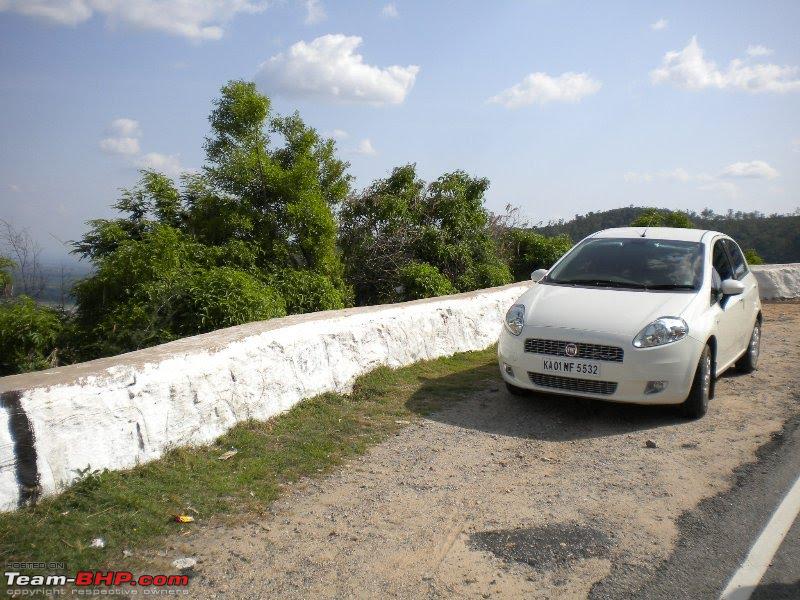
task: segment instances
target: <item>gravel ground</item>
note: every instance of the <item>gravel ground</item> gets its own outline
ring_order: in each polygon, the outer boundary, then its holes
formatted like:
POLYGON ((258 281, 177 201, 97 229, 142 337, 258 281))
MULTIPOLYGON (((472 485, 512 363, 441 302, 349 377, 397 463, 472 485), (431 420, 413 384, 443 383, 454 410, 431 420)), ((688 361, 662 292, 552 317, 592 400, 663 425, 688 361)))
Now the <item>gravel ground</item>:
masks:
POLYGON ((475 597, 506 596, 583 598, 614 569, 614 578, 634 588, 669 556, 677 540, 677 519, 700 502, 729 488, 735 467, 754 460, 755 453, 786 421, 800 413, 795 377, 800 359, 800 304, 766 304, 761 370, 751 375, 728 374, 720 380, 707 417, 688 422, 668 408, 626 406, 551 396, 511 397, 497 380, 487 381, 485 389, 439 413, 414 422, 387 441, 329 476, 297 483, 258 521, 232 526, 208 525, 160 555, 166 565, 178 556, 197 556, 198 562, 190 591, 197 598, 422 597, 475 597))

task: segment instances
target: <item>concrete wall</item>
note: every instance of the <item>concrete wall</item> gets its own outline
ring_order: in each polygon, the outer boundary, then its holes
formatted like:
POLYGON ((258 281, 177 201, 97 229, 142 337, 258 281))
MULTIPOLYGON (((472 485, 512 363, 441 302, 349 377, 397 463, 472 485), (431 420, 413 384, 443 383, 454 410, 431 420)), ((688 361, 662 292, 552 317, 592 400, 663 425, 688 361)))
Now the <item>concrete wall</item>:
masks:
MULTIPOLYGON (((53 494, 75 480, 82 469, 120 469, 158 458, 170 447, 209 443, 237 423, 250 418, 267 419, 291 407, 299 401, 328 391, 348 391, 356 378, 381 365, 397 367, 419 361, 487 347, 496 342, 505 311, 529 284, 517 284, 475 292, 395 305, 351 309, 288 317, 230 328, 115 357, 35 373, 0 378, 0 511, 36 501, 42 495, 53 494)), ((800 264, 753 267, 764 299, 800 298, 800 264)))
POLYGON ((299 401, 329 391, 348 392, 356 378, 382 365, 397 367, 458 352, 483 349, 496 342, 506 310, 530 284, 515 285, 402 304, 299 315, 230 328, 115 357, 34 373, 0 378, 0 510, 10 510, 56 492, 73 482, 81 469, 124 469, 159 457, 171 447, 209 443, 237 423, 250 418, 266 419, 286 410, 299 401))

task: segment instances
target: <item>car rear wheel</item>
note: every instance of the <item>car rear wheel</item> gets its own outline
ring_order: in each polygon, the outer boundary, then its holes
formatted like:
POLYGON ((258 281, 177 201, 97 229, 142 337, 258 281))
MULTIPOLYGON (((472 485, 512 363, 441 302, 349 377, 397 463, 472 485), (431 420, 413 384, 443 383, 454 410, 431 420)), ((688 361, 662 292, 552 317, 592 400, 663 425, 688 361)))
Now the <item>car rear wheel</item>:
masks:
POLYGON ((739 372, 750 373, 754 371, 758 368, 758 364, 760 352, 761 328, 761 324, 757 321, 753 329, 747 350, 743 356, 736 362, 736 367, 739 372))
POLYGON ((529 391, 524 388, 519 387, 510 383, 506 382, 506 386, 509 393, 516 396, 525 396, 529 395, 529 391))
POLYGON ((710 347, 706 345, 700 357, 690 392, 687 398, 682 405, 682 411, 684 415, 690 418, 700 418, 706 414, 711 392, 711 381, 713 376, 713 372, 710 347))

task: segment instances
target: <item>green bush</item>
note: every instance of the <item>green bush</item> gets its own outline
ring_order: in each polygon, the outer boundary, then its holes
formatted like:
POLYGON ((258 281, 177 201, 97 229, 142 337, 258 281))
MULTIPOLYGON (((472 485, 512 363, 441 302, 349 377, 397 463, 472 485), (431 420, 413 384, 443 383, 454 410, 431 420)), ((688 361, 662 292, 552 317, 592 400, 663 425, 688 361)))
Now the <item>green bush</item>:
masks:
POLYGON ((563 235, 548 237, 527 229, 514 229, 507 232, 504 245, 509 256, 509 261, 514 281, 523 281, 528 279, 533 271, 541 268, 548 269, 564 254, 572 247, 572 242, 568 236, 563 235))
POLYGON ((692 228, 694 225, 689 217, 686 213, 679 211, 672 211, 664 209, 649 209, 636 218, 631 222, 630 226, 635 227, 661 227, 684 228, 692 228))
POLYGON ((15 265, 15 263, 6 257, 0 256, 0 298, 11 295, 11 288, 13 282, 11 272, 15 265))
POLYGON ((65 319, 58 311, 39 305, 32 299, 26 296, 21 296, 10 301, 0 302, 0 376, 53 367, 59 364, 60 347, 65 331, 65 319))
POLYGON ((744 250, 744 255, 746 260, 749 265, 761 265, 765 263, 764 259, 759 255, 755 249, 750 248, 744 250))
POLYGON ((319 274, 305 270, 285 270, 274 277, 273 284, 281 293, 285 300, 287 312, 291 314, 309 313, 314 311, 340 309, 347 305, 342 291, 334 286, 330 279, 319 274))
POLYGON ((398 272, 398 300, 412 300, 439 296, 451 294, 457 291, 449 280, 435 266, 425 263, 414 262, 400 268, 398 272))
POLYGON ((279 292, 245 272, 226 267, 219 267, 197 272, 192 275, 180 292, 181 298, 176 302, 181 306, 176 312, 174 320, 175 331, 182 336, 211 331, 215 329, 283 316, 286 314, 286 303, 279 292))
POLYGON ((512 281, 512 275, 507 265, 499 261, 489 263, 480 263, 469 267, 466 273, 457 281, 457 289, 466 291, 478 289, 482 289, 504 285, 512 281))

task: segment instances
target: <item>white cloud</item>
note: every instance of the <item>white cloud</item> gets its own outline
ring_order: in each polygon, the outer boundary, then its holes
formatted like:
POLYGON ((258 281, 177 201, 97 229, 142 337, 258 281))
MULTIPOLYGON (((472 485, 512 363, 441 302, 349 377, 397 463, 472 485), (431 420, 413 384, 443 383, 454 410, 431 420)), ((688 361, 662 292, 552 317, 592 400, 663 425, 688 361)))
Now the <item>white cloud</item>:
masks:
POLYGON ((650 183, 659 180, 686 183, 693 179, 701 176, 692 176, 684 168, 678 168, 668 171, 661 171, 654 173, 649 173, 629 172, 625 173, 623 177, 626 182, 633 183, 650 183))
POLYGON ((347 131, 340 129, 333 129, 333 130, 322 135, 326 137, 332 138, 337 140, 341 140, 349 138, 349 134, 347 131))
POLYGON ((398 18, 399 14, 398 10, 396 6, 393 2, 391 2, 383 6, 381 13, 383 17, 388 18, 398 18))
POLYGON ((651 29, 654 30, 658 31, 666 29, 668 26, 668 20, 663 18, 660 18, 659 20, 655 22, 650 25, 651 29))
POLYGON ((178 155, 169 155, 152 152, 142 155, 136 162, 137 166, 144 169, 151 169, 173 177, 177 176, 186 171, 181 165, 180 160, 178 155))
POLYGON ((721 192, 732 198, 738 196, 739 190, 737 186, 730 182, 714 180, 708 183, 698 186, 697 190, 709 192, 721 192))
POLYGON ((791 143, 792 150, 795 152, 800 152, 800 137, 799 137, 792 140, 791 143))
POLYGON ((625 182, 630 183, 649 183, 653 181, 654 177, 651 173, 641 173, 630 171, 624 174, 623 178, 625 182))
POLYGON ((747 162, 737 162, 725 167, 722 172, 721 176, 727 178, 767 179, 771 180, 779 176, 779 172, 764 161, 760 160, 755 160, 747 162))
POLYGON ((377 153, 371 142, 369 138, 364 138, 366 139, 361 140, 355 150, 355 154, 366 155, 374 155, 377 153))
POLYGON ((112 121, 109 126, 109 133, 121 137, 141 137, 141 132, 139 122, 133 119, 127 118, 119 118, 112 121))
POLYGON ((140 152, 139 141, 138 139, 131 137, 109 137, 101 140, 99 143, 100 148, 105 152, 110 154, 129 155, 136 155, 140 152))
POLYGON ((326 19, 327 15, 323 5, 321 4, 320 0, 305 0, 304 3, 306 11, 305 24, 311 25, 319 23, 326 19))
POLYGON ((702 173, 692 174, 682 168, 652 173, 644 172, 628 172, 623 175, 624 181, 628 183, 649 184, 659 182, 671 182, 683 184, 697 184, 697 190, 708 192, 723 193, 728 196, 735 197, 739 194, 739 188, 729 179, 773 179, 779 176, 779 172, 763 161, 756 160, 748 162, 737 162, 726 167, 717 175, 702 173))
POLYGON ((682 89, 697 90, 708 88, 733 89, 754 92, 773 92, 780 93, 800 90, 800 81, 797 67, 785 66, 764 63, 748 64, 739 59, 732 60, 724 71, 719 69, 715 63, 707 59, 694 36, 682 51, 671 51, 666 53, 660 67, 651 71, 651 80, 653 84, 671 84, 682 89))
POLYGON ((749 45, 746 51, 747 55, 752 57, 767 56, 773 54, 774 51, 771 49, 762 45, 749 45))
POLYGON ((142 154, 140 148, 141 127, 138 121, 128 118, 117 118, 110 123, 107 130, 111 135, 100 140, 99 145, 104 152, 115 155, 124 156, 130 164, 139 168, 150 169, 161 172, 169 176, 175 177, 189 170, 182 167, 180 163, 179 155, 170 155, 153 152, 142 154))
POLYGON ((285 53, 279 53, 260 65, 255 79, 267 94, 278 93, 298 97, 314 97, 330 101, 357 102, 377 105, 402 103, 413 86, 419 69, 417 65, 380 67, 365 64, 363 57, 355 51, 362 43, 362 37, 337 34, 328 34, 308 42, 300 41, 291 46, 285 53))
POLYGON ((110 123, 107 130, 110 135, 99 142, 100 147, 105 153, 112 154, 132 156, 139 154, 140 150, 138 138, 141 136, 140 124, 136 120, 128 118, 117 118, 110 123))
POLYGON ((0 0, 0 12, 9 11, 63 25, 76 25, 89 19, 94 15, 104 15, 108 24, 113 26, 120 23, 144 29, 154 30, 195 40, 211 40, 221 38, 224 32, 223 25, 239 13, 252 14, 266 9, 266 2, 262 0, 56 0, 0 0))
POLYGON ((488 102, 501 104, 508 108, 517 108, 535 103, 544 104, 551 102, 577 102, 583 97, 594 94, 600 89, 602 84, 585 73, 566 72, 559 76, 554 77, 542 72, 536 72, 528 75, 519 83, 490 98, 488 102))
POLYGON ((19 185, 15 184, 8 184, 8 188, 11 192, 18 193, 22 190, 21 189, 19 185))
POLYGON ((90 18, 93 11, 86 0, 0 0, 0 11, 11 11, 25 16, 37 18, 57 24, 74 26, 90 18))

